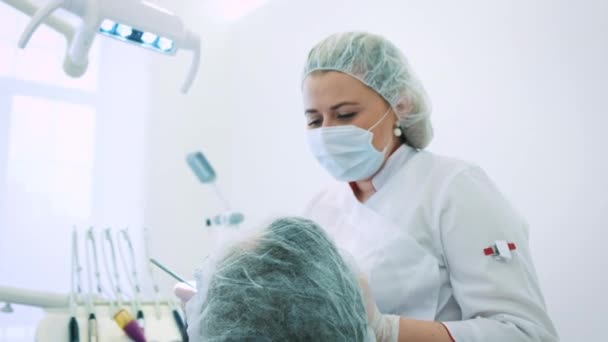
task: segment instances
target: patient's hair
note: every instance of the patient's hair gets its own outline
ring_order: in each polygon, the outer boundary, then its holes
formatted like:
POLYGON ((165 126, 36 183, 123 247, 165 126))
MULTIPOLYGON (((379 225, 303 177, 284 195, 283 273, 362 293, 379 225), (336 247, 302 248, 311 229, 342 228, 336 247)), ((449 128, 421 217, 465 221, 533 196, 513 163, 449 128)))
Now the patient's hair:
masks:
POLYGON ((334 245, 322 229, 312 221, 298 218, 277 219, 252 240, 232 246, 231 251, 219 260, 208 284, 208 291, 200 307, 195 308, 198 317, 194 318, 198 326, 191 337, 198 341, 363 341, 368 338, 366 313, 356 275, 343 259, 334 245))

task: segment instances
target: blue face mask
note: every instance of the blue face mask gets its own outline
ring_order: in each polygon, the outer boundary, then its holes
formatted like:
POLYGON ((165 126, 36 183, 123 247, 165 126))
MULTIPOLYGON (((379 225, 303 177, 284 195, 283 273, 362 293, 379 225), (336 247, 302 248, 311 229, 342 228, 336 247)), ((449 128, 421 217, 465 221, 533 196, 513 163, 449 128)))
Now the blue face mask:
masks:
POLYGON ((308 142, 313 154, 319 162, 336 180, 348 182, 363 180, 371 177, 379 170, 384 162, 386 153, 390 144, 390 140, 383 152, 376 150, 372 143, 373 139, 373 134, 371 131, 381 123, 389 113, 391 109, 389 108, 379 121, 367 130, 351 125, 327 127, 323 127, 307 131, 307 136, 308 142))

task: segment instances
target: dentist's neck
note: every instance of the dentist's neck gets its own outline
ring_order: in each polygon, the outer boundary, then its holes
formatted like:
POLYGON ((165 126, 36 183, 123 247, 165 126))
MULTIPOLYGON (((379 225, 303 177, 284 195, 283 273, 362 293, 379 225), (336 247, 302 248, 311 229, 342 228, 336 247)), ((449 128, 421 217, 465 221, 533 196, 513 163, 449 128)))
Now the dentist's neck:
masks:
POLYGON ((370 180, 366 180, 351 182, 349 184, 355 196, 359 202, 364 203, 374 194, 375 194, 376 190, 373 185, 372 179, 368 179, 370 180))

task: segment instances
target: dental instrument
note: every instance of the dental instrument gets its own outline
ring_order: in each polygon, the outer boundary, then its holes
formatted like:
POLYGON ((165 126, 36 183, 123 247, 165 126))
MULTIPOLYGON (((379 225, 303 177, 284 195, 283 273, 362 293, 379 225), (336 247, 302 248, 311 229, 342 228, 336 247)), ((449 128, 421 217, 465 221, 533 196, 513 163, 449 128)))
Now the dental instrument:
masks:
POLYGON ((225 210, 230 210, 230 204, 223 195, 219 188, 215 182, 217 178, 215 171, 207 159, 202 152, 199 151, 188 154, 186 158, 188 164, 195 175, 201 183, 211 185, 223 206, 225 210))
POLYGON ((198 151, 188 154, 186 158, 188 164, 194 173, 201 183, 208 184, 213 183, 216 179, 216 175, 215 171, 209 162, 206 158, 201 152, 198 151))
POLYGON ((141 307, 141 301, 142 293, 141 286, 137 269, 135 253, 128 229, 123 229, 117 232, 117 243, 123 266, 126 272, 127 278, 132 288, 133 295, 134 312, 136 312, 136 318, 140 327, 143 331, 145 327, 145 320, 143 311, 141 307), (123 249, 121 240, 127 244, 127 248, 129 253, 129 259, 131 266, 130 270, 127 263, 125 253, 123 249))
MULTIPOLYGON (((87 232, 86 239, 87 237, 87 245, 85 245, 86 249, 90 245, 93 256, 94 274, 95 274, 96 288, 97 293, 102 299, 105 295, 109 298, 111 297, 111 293, 106 290, 102 285, 101 274, 98 256, 97 249, 97 244, 95 236, 94 228, 90 226, 90 228, 87 232)), ((110 311, 113 312, 117 311, 116 303, 109 299, 110 311)))
POLYGON ((103 259, 104 267, 108 276, 108 280, 113 293, 116 298, 119 307, 122 306, 123 293, 121 285, 117 262, 116 254, 110 228, 106 228, 103 233, 103 238, 101 248, 103 259), (108 255, 106 251, 106 247, 104 247, 107 243, 109 250, 109 256, 111 258, 112 270, 108 263, 108 255))
POLYGON ((241 213, 232 211, 230 204, 216 183, 217 176, 215 171, 208 160, 202 152, 196 151, 187 155, 186 159, 187 163, 197 178, 201 183, 210 185, 215 192, 223 207, 224 212, 214 216, 205 220, 207 226, 217 225, 234 226, 238 227, 244 220, 244 215, 241 213))
MULTIPOLYGON (((112 237, 111 228, 104 229, 104 240, 102 244, 102 252, 104 261, 104 265, 108 274, 108 278, 115 294, 119 307, 122 307, 122 300, 123 292, 120 284, 121 284, 116 255, 113 238, 112 237), (113 269, 114 273, 110 271, 107 260, 108 258, 104 245, 108 244, 113 269), (111 273, 114 275, 114 279, 112 279, 111 273)), ((136 342, 145 342, 145 338, 137 322, 124 308, 120 308, 113 318, 114 320, 125 333, 136 342)))
MULTIPOLYGON (((161 319, 160 303, 160 299, 161 295, 160 292, 160 288, 156 280, 153 268, 150 263, 146 263, 146 268, 152 284, 154 295, 155 314, 157 320, 161 319)), ((143 231, 144 247, 145 259, 149 261, 150 255, 150 243, 149 238, 150 240, 149 232, 148 228, 144 228, 143 231)))
POLYGON ((97 319, 93 303, 93 289, 92 291, 93 283, 92 270, 94 270, 97 283, 97 292, 101 297, 103 294, 103 290, 101 286, 101 282, 98 263, 93 227, 90 227, 85 236, 85 256, 87 267, 88 291, 87 305, 89 314, 88 319, 88 342, 96 342, 99 340, 97 319), (92 251, 88 249, 91 244, 92 251), (89 256, 93 252, 93 257, 89 256))
POLYGON ((115 314, 114 319, 118 325, 133 341, 138 342, 146 342, 146 339, 142 331, 137 322, 125 309, 121 309, 115 314))
POLYGON ((244 221, 244 214, 237 212, 228 212, 216 215, 212 218, 208 218, 205 222, 207 226, 221 225, 222 226, 237 226, 244 221))
POLYGON ((194 289, 196 288, 189 283, 182 277, 181 277, 160 263, 156 260, 150 257, 149 261, 156 266, 178 281, 186 284, 190 287, 194 289))
MULTIPOLYGON (((179 312, 177 307, 174 302, 170 299, 168 299, 167 302, 171 310, 173 317, 175 323, 177 327, 182 338, 182 342, 188 342, 189 340, 187 332, 187 327, 179 312)), ((156 318, 160 319, 161 316, 160 311, 160 288, 156 280, 154 269, 151 262, 146 263, 149 276, 153 286, 154 296, 154 301, 156 312, 156 318)), ((144 251, 146 260, 150 260, 150 253, 149 249, 150 241, 150 234, 148 229, 144 228, 143 232, 144 238, 144 251)))

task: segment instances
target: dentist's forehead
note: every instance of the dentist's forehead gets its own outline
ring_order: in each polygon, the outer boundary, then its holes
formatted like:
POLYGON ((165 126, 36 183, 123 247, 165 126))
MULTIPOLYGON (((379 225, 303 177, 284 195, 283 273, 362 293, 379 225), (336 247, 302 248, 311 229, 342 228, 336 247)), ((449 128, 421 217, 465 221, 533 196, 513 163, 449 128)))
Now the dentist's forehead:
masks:
POLYGON ((369 99, 375 92, 357 79, 349 75, 340 72, 332 71, 326 72, 316 72, 311 74, 306 77, 303 83, 302 92, 304 105, 306 109, 310 108, 320 110, 327 109, 319 107, 330 107, 342 102, 360 102, 369 99))

